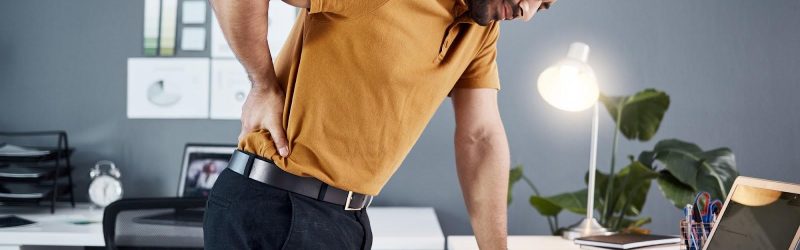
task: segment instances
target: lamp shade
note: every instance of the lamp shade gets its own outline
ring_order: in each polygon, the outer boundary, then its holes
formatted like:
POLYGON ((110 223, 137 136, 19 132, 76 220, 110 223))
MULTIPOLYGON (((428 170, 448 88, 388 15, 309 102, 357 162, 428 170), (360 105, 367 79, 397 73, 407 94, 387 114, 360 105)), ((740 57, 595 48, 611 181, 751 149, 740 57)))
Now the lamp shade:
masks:
POLYGON ((589 50, 589 46, 583 43, 576 42, 571 44, 567 58, 548 68, 539 75, 537 87, 539 92, 545 101, 556 108, 568 111, 581 111, 591 107, 597 102, 599 95, 599 90, 594 72, 587 62, 589 50))
POLYGON ((766 189, 742 185, 740 185, 735 190, 731 199, 741 204, 748 206, 753 206, 753 207, 769 205, 775 202, 779 199, 781 195, 780 191, 766 189))

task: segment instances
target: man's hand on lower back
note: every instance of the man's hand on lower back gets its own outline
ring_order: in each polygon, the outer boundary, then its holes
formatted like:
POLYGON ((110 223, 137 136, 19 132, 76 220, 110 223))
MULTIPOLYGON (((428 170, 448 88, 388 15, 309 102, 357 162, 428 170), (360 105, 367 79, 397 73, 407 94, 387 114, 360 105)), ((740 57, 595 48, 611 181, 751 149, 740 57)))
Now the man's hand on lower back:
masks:
POLYGON ((243 140, 247 133, 261 129, 266 129, 269 133, 273 140, 276 148, 281 156, 285 157, 289 155, 290 151, 286 137, 284 128, 282 125, 282 118, 285 99, 285 95, 283 90, 275 84, 263 84, 254 83, 254 86, 249 93, 247 98, 242 108, 242 114, 241 118, 242 128, 239 137, 239 141, 243 140), (271 86, 269 87, 261 87, 263 86, 271 86))

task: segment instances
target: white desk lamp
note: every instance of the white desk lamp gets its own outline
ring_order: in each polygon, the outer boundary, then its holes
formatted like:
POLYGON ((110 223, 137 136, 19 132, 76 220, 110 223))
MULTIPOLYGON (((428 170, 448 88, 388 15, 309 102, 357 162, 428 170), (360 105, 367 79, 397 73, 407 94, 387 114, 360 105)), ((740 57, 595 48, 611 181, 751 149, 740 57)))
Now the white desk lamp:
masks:
POLYGON ((598 115, 599 109, 598 105, 599 90, 593 70, 587 63, 589 52, 589 46, 583 43, 577 42, 571 44, 566 58, 542 72, 538 79, 538 90, 546 102, 559 109, 575 112, 584 110, 593 106, 594 110, 592 123, 591 146, 589 169, 588 192, 586 218, 573 226, 563 233, 563 237, 569 239, 593 235, 606 235, 611 233, 599 224, 593 217, 595 182, 598 129, 598 115))

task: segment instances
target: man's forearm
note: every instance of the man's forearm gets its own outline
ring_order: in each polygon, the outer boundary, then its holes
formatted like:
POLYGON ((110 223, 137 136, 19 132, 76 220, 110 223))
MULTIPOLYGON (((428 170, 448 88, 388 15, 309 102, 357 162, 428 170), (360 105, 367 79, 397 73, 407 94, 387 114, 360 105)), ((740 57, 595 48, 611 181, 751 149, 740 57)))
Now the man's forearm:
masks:
POLYGON ((253 83, 255 88, 262 88, 276 87, 275 75, 271 55, 267 41, 268 13, 268 7, 269 1, 263 0, 210 0, 215 14, 219 21, 220 26, 232 50, 247 72, 253 83))
POLYGON ((467 208, 470 215, 471 224, 481 249, 506 249, 507 239, 507 198, 509 167, 510 162, 507 138, 501 124, 495 128, 476 135, 460 135, 457 128, 455 141, 457 170, 467 208))

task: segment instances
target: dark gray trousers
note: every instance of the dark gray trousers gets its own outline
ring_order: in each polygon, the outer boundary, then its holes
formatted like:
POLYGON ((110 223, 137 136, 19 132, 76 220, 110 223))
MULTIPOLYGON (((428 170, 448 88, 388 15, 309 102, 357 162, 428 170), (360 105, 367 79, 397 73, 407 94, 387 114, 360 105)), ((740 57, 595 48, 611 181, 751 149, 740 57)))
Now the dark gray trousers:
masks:
POLYGON ((226 168, 221 174, 215 183, 208 200, 204 221, 204 237, 205 249, 213 250, 220 249, 311 249, 319 250, 326 249, 344 250, 351 249, 371 249, 372 234, 366 208, 360 211, 345 211, 342 206, 318 200, 277 188, 245 177, 226 168))

